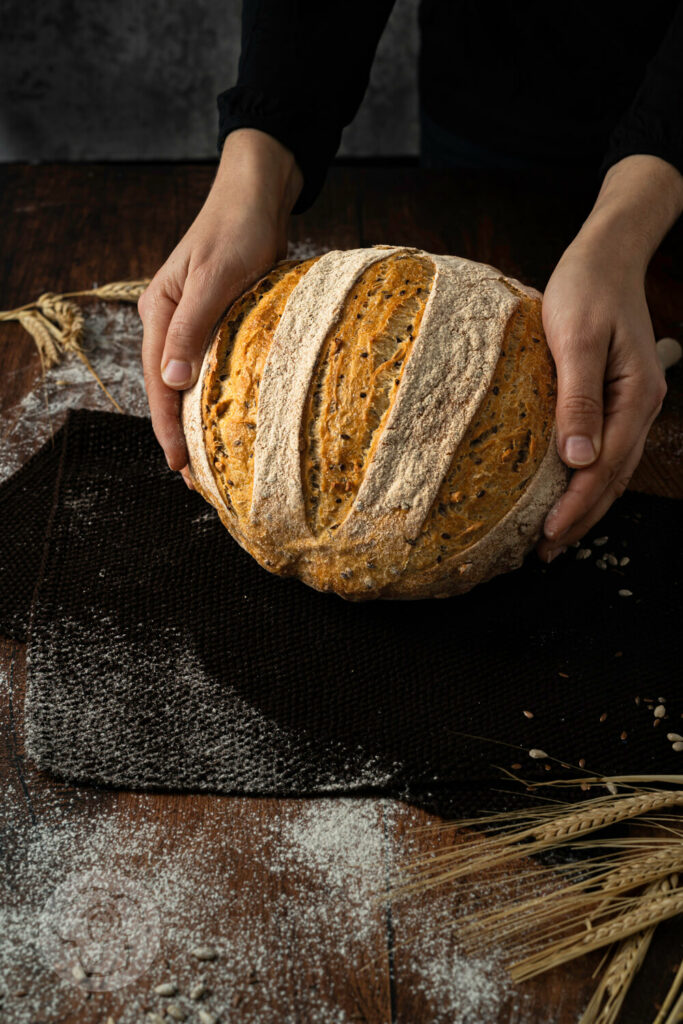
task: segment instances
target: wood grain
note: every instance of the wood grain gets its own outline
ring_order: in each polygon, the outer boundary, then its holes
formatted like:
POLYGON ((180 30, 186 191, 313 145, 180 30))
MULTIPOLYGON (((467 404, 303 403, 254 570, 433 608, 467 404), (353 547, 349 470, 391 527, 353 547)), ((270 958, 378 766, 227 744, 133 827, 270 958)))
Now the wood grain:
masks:
MULTIPOLYGON (((457 941, 457 906, 454 894, 430 893, 386 907, 359 910, 349 893, 340 893, 299 859, 279 860, 286 837, 326 813, 326 801, 236 798, 198 794, 140 793, 67 784, 37 771, 25 757, 23 745, 24 645, 0 640, 0 772, 5 899, 31 902, 21 883, 32 840, 44 829, 70 826, 86 843, 89 830, 111 820, 122 838, 158 826, 158 839, 125 864, 126 842, 112 850, 111 868, 138 871, 153 888, 167 864, 192 862, 198 901, 183 922, 161 919, 162 949, 151 967, 121 993, 89 993, 59 981, 44 962, 17 961, 1 984, 0 1017, 9 1021, 60 1021, 68 1024, 141 1019, 145 1010, 159 1007, 151 987, 174 971, 186 988, 195 973, 177 936, 192 933, 224 941, 255 932, 254 963, 232 971, 217 963, 200 972, 210 979, 212 1006, 224 1021, 364 1021, 368 1024, 423 1024, 451 1019, 476 1024, 573 1024, 592 992, 597 953, 525 984, 486 1005, 465 990, 478 978, 456 959, 445 987, 433 970, 457 941), (438 957, 425 923, 443 919, 438 957), (314 916, 333 905, 334 917, 314 916)), ((4 229, 0 309, 20 304, 40 294, 153 275, 197 214, 215 171, 208 165, 81 165, 7 166, 0 168, 0 208, 4 229)), ((540 289, 591 205, 591 190, 569 180, 530 184, 515 178, 401 167, 334 167, 314 209, 290 222, 291 242, 346 249, 378 243, 406 244, 487 262, 540 289)), ((683 366, 669 373, 669 391, 631 486, 651 493, 683 497, 683 366)), ((373 798, 367 833, 383 860, 383 887, 389 882, 403 851, 434 848, 434 836, 415 829, 434 820, 427 812, 397 800, 373 798)), ((650 265, 646 289, 657 336, 681 336, 683 300, 683 228, 673 230, 650 265)), ((624 1024, 643 1024, 662 1000, 683 951, 680 925, 674 921, 660 927, 621 1019, 624 1024)), ((31 341, 16 324, 1 327, 0 416, 37 383, 40 365, 31 341)), ((54 878, 55 886, 72 867, 68 857, 54 878)), ((469 899, 479 898, 474 884, 469 899)))

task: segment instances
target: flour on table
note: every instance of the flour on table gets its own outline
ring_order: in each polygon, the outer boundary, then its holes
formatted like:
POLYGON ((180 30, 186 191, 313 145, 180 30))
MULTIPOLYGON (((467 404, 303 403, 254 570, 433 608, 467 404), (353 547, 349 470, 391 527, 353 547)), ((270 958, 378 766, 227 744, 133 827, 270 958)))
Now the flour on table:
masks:
MULTIPOLYGON (((36 360, 37 373, 33 389, 5 411, 0 418, 0 482, 9 477, 27 461, 63 423, 70 408, 82 408, 115 411, 114 407, 83 362, 76 355, 66 355, 60 364, 48 370, 42 380, 37 355, 36 360)), ((134 305, 83 302, 82 306, 85 316, 83 348, 93 367, 124 412, 139 416, 149 416, 141 362, 142 325, 134 305)))
MULTIPOLYGON (((412 847, 410 828, 418 813, 396 801, 377 798, 326 798, 268 805, 262 817, 241 818, 239 801, 182 796, 178 798, 192 814, 192 827, 183 827, 183 807, 166 814, 154 794, 128 793, 119 812, 116 799, 93 812, 86 790, 53 788, 42 792, 39 819, 34 824, 21 800, 7 799, 0 807, 0 829, 9 839, 0 856, 0 876, 6 880, 0 908, 0 1016, 10 1024, 24 1024, 82 1014, 93 1020, 112 1016, 120 1024, 135 1024, 166 1003, 152 991, 157 984, 173 980, 180 990, 173 1001, 194 1016, 189 989, 203 979, 212 992, 201 1002, 224 1022, 251 1024, 270 1019, 289 1024, 348 1024, 364 1018, 361 1002, 351 1015, 335 998, 329 963, 342 961, 350 972, 360 972, 377 953, 386 969, 386 908, 373 902, 412 847), (40 930, 50 926, 49 901, 56 888, 87 876, 99 880, 93 899, 101 918, 121 887, 135 910, 116 917, 117 942, 141 950, 140 928, 156 921, 152 963, 132 964, 129 983, 105 992, 90 991, 46 962, 40 930), (189 951, 208 942, 219 954, 212 963, 197 963, 189 951), (400 812, 409 825, 406 840, 392 839, 391 821, 400 812)), ((430 1024, 488 1024, 509 999, 517 1008, 524 1002, 495 958, 469 959, 454 944, 455 918, 473 904, 435 889, 414 903, 410 898, 393 906, 396 960, 403 988, 424 999, 430 1024)), ((343 986, 348 980, 341 970, 334 973, 343 986)), ((470 886, 470 900, 481 894, 470 886)))

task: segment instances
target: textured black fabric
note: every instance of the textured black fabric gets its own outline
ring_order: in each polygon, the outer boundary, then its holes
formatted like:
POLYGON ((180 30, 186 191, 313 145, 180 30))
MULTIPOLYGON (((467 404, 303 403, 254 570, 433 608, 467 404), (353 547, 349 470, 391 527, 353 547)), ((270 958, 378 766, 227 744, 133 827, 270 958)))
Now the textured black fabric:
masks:
MULTIPOLYGON (((28 628, 26 726, 27 754, 41 767, 71 780, 125 786, 291 795, 369 790, 406 795, 501 783, 499 767, 519 761, 527 778, 548 779, 544 764, 527 756, 533 746, 575 765, 582 756, 590 771, 613 772, 680 772, 680 754, 674 753, 665 733, 682 730, 680 502, 628 492, 585 540, 606 534, 610 541, 599 550, 631 558, 627 567, 602 570, 571 552, 546 567, 532 552, 522 568, 453 599, 351 603, 265 571, 228 535, 213 509, 168 469, 148 420, 104 412, 72 411, 54 441, 0 489, 0 633, 19 635, 34 572, 40 575, 28 628), (657 727, 644 699, 665 697, 669 716, 657 727), (509 746, 463 737, 471 733, 509 746)), ((569 771, 550 761, 559 776, 569 771)))
MULTIPOLYGON (((646 9, 617 2, 556 4, 533 0, 522 7, 500 3, 493 9, 477 0, 421 0, 418 13, 419 29, 418 85, 421 104, 435 123, 455 137, 513 158, 532 158, 539 167, 568 169, 591 176, 597 189, 608 167, 633 153, 654 154, 683 170, 683 1, 653 0, 646 9)), ((243 127, 258 128, 276 138, 294 153, 305 181, 292 213, 306 212, 321 191, 328 168, 339 147, 344 127, 351 123, 366 93, 377 45, 393 7, 393 0, 368 4, 358 0, 332 5, 305 0, 243 0, 240 62, 236 83, 217 97, 219 113, 218 149, 231 131, 243 127)))

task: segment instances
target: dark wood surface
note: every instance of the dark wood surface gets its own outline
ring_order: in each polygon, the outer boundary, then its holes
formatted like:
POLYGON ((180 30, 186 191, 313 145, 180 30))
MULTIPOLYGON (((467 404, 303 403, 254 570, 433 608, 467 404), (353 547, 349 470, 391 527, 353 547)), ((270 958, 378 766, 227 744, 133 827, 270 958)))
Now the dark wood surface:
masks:
MULTIPOLYGON (((112 865, 116 866, 116 830, 148 836, 150 818, 170 844, 141 850, 138 869, 153 885, 164 864, 190 861, 197 874, 196 920, 185 922, 190 932, 219 942, 259 922, 259 959, 206 965, 213 995, 206 1001, 222 1021, 365 1021, 369 1024, 417 1024, 448 1020, 479 1024, 568 1024, 577 1020, 595 985, 591 975, 601 958, 595 953, 503 993, 490 1005, 469 998, 467 991, 482 979, 425 940, 431 919, 442 943, 458 938, 446 893, 427 893, 386 907, 364 907, 362 928, 350 893, 323 892, 326 883, 300 863, 278 861, 281 837, 330 811, 327 801, 252 799, 193 794, 150 794, 68 785, 37 771, 25 757, 23 743, 24 644, 0 639, 0 763, 3 900, 25 903, 28 922, 31 897, 19 884, 29 865, 29 846, 42 830, 72 827, 87 840, 88 829, 113 819, 112 865), (311 931, 305 924, 307 907, 324 907, 334 903, 334 918, 311 931), (451 979, 437 977, 450 962, 451 979)), ((14 307, 48 290, 57 292, 152 275, 190 224, 213 178, 209 165, 55 166, 0 168, 3 275, 0 281, 0 309, 14 307)), ((590 184, 560 179, 542 182, 403 167, 364 168, 335 166, 314 209, 291 220, 290 241, 341 249, 378 243, 408 244, 488 262, 542 290, 557 259, 587 214, 592 196, 590 184)), ((171 925, 162 915, 162 950, 148 969, 119 992, 89 993, 60 979, 40 957, 17 957, 0 983, 0 1018, 9 1022, 131 1022, 161 1005, 151 988, 172 973, 189 977, 171 925)), ((653 493, 683 498, 683 367, 669 372, 669 391, 631 487, 653 493)), ((683 231, 678 224, 656 254, 648 273, 647 293, 657 337, 683 334, 683 231)), ((679 923, 661 925, 621 1018, 625 1024, 645 1024, 661 1003, 683 950, 679 923)), ((436 819, 404 802, 379 798, 365 804, 388 880, 401 850, 432 849, 436 837, 414 829, 436 819)), ((41 368, 32 342, 17 324, 0 326, 0 415, 36 386, 41 368)), ((68 854, 53 877, 55 887, 70 871, 68 854)))

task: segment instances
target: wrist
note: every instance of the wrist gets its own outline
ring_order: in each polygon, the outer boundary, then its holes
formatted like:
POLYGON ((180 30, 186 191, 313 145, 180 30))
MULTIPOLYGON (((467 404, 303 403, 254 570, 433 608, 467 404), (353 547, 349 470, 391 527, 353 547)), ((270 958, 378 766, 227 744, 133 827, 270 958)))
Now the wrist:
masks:
POLYGON ((595 249, 624 268, 644 274, 653 255, 664 237, 683 211, 683 175, 672 165, 656 156, 637 154, 620 160, 608 170, 593 208, 576 238, 578 245, 595 249))
POLYGON ((252 203, 267 211, 278 221, 289 215, 297 200, 303 186, 303 176, 292 152, 274 137, 258 129, 250 128, 240 128, 233 131, 226 137, 212 191, 221 194, 228 192, 233 198, 238 195, 241 203, 248 205, 252 203))

